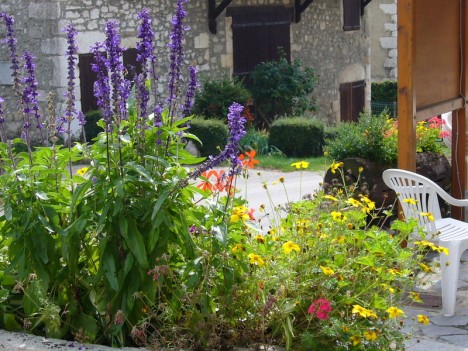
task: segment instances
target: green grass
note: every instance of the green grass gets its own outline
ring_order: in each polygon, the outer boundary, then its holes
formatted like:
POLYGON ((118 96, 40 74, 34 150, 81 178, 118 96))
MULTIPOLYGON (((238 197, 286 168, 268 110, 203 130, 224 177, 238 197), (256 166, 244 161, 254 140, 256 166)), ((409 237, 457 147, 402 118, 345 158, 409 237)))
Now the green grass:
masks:
POLYGON ((323 171, 329 168, 331 161, 326 157, 297 158, 292 158, 283 156, 275 155, 257 155, 255 158, 261 162, 255 168, 272 169, 285 172, 290 172, 298 170, 290 164, 300 161, 304 161, 309 162, 309 166, 305 171, 323 171))

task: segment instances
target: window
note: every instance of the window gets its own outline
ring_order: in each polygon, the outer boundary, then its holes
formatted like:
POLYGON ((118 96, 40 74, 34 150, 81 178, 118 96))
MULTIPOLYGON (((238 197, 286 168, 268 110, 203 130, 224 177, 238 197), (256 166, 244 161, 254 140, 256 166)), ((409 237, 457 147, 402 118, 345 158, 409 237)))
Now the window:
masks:
POLYGON ((363 79, 362 81, 358 81, 349 83, 344 83, 340 85, 340 99, 341 121, 357 121, 361 112, 363 112, 365 103, 365 83, 363 79))
POLYGON ((290 9, 280 6, 252 6, 248 7, 227 8, 227 15, 232 17, 233 43, 233 64, 234 76, 243 77, 247 76, 255 67, 259 63, 273 60, 278 58, 280 50, 284 53, 287 59, 290 60, 290 27, 292 15, 290 9))
POLYGON ((361 0, 343 0, 343 31, 352 31, 360 29, 361 5, 361 0))
MULTIPOLYGON (((82 111, 85 113, 89 111, 98 109, 97 102, 94 96, 94 83, 97 79, 96 73, 92 71, 91 66, 93 62, 93 54, 87 53, 89 54, 80 54, 79 57, 80 87, 82 111)), ((138 74, 142 72, 141 64, 136 60, 137 54, 137 50, 134 48, 130 48, 123 52, 123 62, 125 69, 125 78, 133 82, 134 74, 138 74)))

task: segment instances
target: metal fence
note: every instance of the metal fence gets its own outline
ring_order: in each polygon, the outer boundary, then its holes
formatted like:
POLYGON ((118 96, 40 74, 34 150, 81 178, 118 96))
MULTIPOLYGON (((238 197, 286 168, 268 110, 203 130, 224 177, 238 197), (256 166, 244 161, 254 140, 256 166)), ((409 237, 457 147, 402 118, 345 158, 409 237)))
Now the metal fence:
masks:
POLYGON ((396 118, 398 114, 397 107, 397 102, 385 102, 371 101, 371 108, 372 114, 380 114, 385 111, 391 116, 395 118, 396 118))

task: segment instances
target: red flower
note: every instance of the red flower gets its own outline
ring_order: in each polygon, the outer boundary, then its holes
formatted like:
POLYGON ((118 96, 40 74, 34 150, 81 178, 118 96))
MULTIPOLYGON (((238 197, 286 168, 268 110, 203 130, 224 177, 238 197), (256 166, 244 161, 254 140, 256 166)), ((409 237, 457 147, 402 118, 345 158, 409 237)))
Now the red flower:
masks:
POLYGON ((201 176, 202 180, 202 182, 201 183, 196 186, 204 191, 213 191, 215 188, 213 184, 211 183, 209 178, 217 171, 211 170, 207 172, 203 172, 201 176))
POLYGON ((317 318, 321 320, 325 320, 329 318, 329 317, 328 313, 332 311, 331 303, 326 299, 322 298, 319 298, 311 304, 308 310, 308 313, 312 315, 315 314, 317 318))
POLYGON ((239 158, 242 162, 243 166, 253 169, 255 166, 255 165, 260 163, 261 162, 253 158, 256 156, 256 152, 257 151, 253 150, 250 152, 246 151, 244 156, 244 154, 240 154, 239 158), (249 157, 245 160, 243 160, 247 157, 249 157))

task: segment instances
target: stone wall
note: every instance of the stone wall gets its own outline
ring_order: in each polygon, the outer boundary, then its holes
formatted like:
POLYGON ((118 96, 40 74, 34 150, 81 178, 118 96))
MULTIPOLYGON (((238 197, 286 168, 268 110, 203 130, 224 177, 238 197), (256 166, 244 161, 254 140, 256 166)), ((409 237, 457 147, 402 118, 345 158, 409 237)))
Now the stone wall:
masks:
POLYGON ((379 81, 397 78, 397 7, 396 0, 373 0, 368 6, 370 15, 369 19, 370 35, 371 58, 372 72, 371 76, 373 81, 379 81))
MULTIPOLYGON (((141 0, 137 2, 122 0, 52 0, 39 2, 34 0, 8 0, 0 4, 0 11, 12 14, 15 18, 19 52, 28 49, 37 57, 38 78, 42 103, 49 91, 55 92, 57 99, 57 111, 64 111, 63 96, 66 90, 66 59, 64 55, 66 47, 66 36, 60 31, 68 22, 72 22, 79 31, 77 39, 80 53, 88 53, 91 45, 104 39, 104 24, 112 18, 120 21, 122 44, 128 48, 135 47, 138 21, 136 15, 144 7, 148 8, 154 20, 154 26, 157 32, 156 43, 160 74, 163 78, 158 88, 162 94, 165 90, 165 75, 168 70, 168 51, 167 44, 171 26, 170 21, 175 10, 176 0, 141 0)), ((342 0, 316 0, 304 12, 300 23, 291 25, 291 49, 292 58, 300 58, 305 64, 315 68, 319 76, 319 83, 314 92, 319 108, 317 114, 330 122, 339 121, 339 83, 370 78, 367 15, 363 17, 362 30, 345 33, 342 29, 342 0)), ((202 77, 222 77, 231 75, 233 66, 231 18, 225 16, 225 11, 217 18, 218 30, 216 35, 209 33, 207 17, 207 0, 190 0, 186 6, 188 17, 185 23, 191 28, 186 34, 186 61, 197 66, 202 77)), ((274 5, 293 6, 295 0, 234 0, 229 6, 262 5, 274 5)), ((16 106, 11 97, 11 85, 5 85, 5 77, 0 75, 0 96, 6 97, 6 111, 14 111, 16 106)), ((5 44, 0 44, 0 71, 8 65, 8 52, 5 44)), ((80 108, 79 78, 76 93, 80 108)), ((4 36, 4 24, 0 23, 0 37, 4 36)), ((368 93, 365 106, 369 104, 368 93)))

